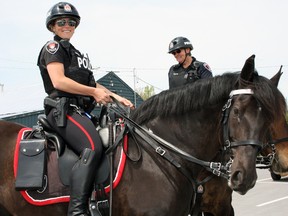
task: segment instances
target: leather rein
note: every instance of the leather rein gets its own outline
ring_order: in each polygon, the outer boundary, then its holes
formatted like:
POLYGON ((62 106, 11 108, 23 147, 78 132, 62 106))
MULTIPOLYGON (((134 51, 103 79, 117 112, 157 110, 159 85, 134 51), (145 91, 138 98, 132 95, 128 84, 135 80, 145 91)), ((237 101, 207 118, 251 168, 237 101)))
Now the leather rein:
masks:
MULTIPOLYGON (((129 117, 129 113, 123 105, 118 101, 115 98, 111 97, 114 103, 109 105, 107 108, 114 112, 125 120, 125 125, 128 127, 129 131, 136 134, 146 141, 155 151, 158 154, 166 159, 171 163, 178 168, 181 168, 180 164, 173 159, 169 153, 170 151, 176 154, 180 157, 186 160, 199 165, 203 167, 210 172, 217 176, 221 176, 229 180, 230 176, 230 167, 232 163, 232 158, 228 163, 224 164, 220 162, 214 162, 204 161, 197 158, 184 151, 167 141, 156 135, 151 131, 145 127, 138 124, 129 117)), ((228 116, 229 118, 230 109, 234 96, 244 94, 252 95, 255 93, 250 89, 240 89, 231 91, 230 95, 228 100, 222 109, 222 120, 221 120, 223 127, 224 149, 225 150, 242 145, 254 145, 258 147, 262 147, 262 143, 258 140, 253 140, 249 139, 244 141, 230 141, 229 137, 228 116)), ((185 171, 184 175, 189 179, 190 179, 185 171)))

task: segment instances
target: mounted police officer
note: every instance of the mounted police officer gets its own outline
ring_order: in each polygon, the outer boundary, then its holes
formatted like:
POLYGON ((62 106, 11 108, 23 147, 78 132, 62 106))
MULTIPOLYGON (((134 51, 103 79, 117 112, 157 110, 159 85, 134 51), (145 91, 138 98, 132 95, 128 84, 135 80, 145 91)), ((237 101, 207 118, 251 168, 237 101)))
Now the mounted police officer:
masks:
POLYGON ((169 88, 171 89, 177 87, 182 86, 189 83, 192 83, 199 79, 210 77, 212 77, 212 72, 208 64, 200 61, 196 60, 197 59, 190 54, 193 49, 191 42, 187 38, 183 37, 176 37, 170 42, 169 47, 168 53, 173 54, 175 58, 178 62, 178 64, 172 66, 169 71, 168 75, 169 79, 169 88))
POLYGON ((93 189, 93 184, 95 177, 95 169, 97 169, 102 153, 102 143, 93 123, 90 118, 89 112, 94 108, 93 106, 95 101, 104 105, 112 101, 110 96, 114 97, 124 105, 132 107, 133 105, 130 101, 110 91, 101 85, 95 82, 91 68, 92 68, 87 54, 83 54, 74 47, 70 42, 75 30, 80 22, 80 17, 78 11, 72 4, 65 2, 59 2, 52 7, 48 12, 46 20, 46 26, 48 30, 54 33, 54 39, 46 43, 40 52, 38 59, 38 63, 43 81, 45 90, 48 96, 44 101, 46 115, 48 121, 69 145, 74 152, 78 154, 80 158, 75 164, 71 172, 70 181, 70 187, 71 191, 68 215, 73 216, 79 215, 84 216, 90 215, 88 207, 88 200, 93 189))

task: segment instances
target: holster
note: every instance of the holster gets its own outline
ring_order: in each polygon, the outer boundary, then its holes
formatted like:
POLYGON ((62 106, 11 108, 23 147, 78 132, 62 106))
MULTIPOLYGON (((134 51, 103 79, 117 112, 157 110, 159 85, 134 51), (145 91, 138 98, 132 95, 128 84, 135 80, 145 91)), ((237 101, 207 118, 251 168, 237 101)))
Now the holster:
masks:
POLYGON ((50 107, 55 108, 53 111, 53 116, 55 120, 58 127, 65 127, 67 123, 67 117, 66 117, 68 110, 69 103, 69 98, 65 97, 62 97, 55 100, 51 98, 47 97, 44 100, 44 106, 46 111, 46 106, 50 107))
POLYGON ((44 182, 44 176, 46 172, 46 155, 45 151, 46 141, 43 137, 42 139, 26 139, 20 141, 20 147, 19 151, 18 164, 16 180, 15 187, 16 190, 37 190, 43 188, 44 182))

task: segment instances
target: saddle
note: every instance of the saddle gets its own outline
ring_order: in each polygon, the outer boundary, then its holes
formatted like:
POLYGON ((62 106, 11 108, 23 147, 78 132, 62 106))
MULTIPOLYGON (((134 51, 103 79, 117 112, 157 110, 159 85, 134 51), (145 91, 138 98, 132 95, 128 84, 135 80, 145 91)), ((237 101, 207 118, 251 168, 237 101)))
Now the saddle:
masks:
MULTIPOLYGON (((79 158, 79 156, 72 150, 69 147, 65 142, 55 131, 50 125, 47 120, 45 115, 39 115, 38 118, 39 125, 42 126, 43 129, 48 140, 53 144, 52 148, 54 147, 55 150, 57 154, 58 160, 59 173, 60 179, 63 184, 63 185, 68 186, 70 185, 69 180, 70 174, 73 167, 75 163, 79 158)), ((103 152, 99 168, 95 171, 97 172, 95 180, 95 184, 103 183, 108 179, 109 175, 109 163, 108 159, 105 154, 105 152, 103 152)), ((105 136, 110 136, 107 134, 101 133, 103 138, 103 140, 108 138, 104 137, 105 136)))
MULTIPOLYGON (((70 192, 69 188, 70 182, 70 173, 75 163, 79 157, 65 142, 50 125, 45 115, 38 115, 38 124, 31 129, 24 129, 22 134, 18 133, 18 140, 21 140, 20 144, 16 145, 14 165, 18 167, 22 163, 18 154, 16 154, 17 150, 20 151, 21 142, 30 142, 27 136, 32 140, 46 140, 45 149, 45 176, 43 179, 43 187, 39 189, 35 188, 36 189, 19 188, 23 196, 29 203, 40 206, 64 202, 69 202, 70 198, 70 192)), ((96 171, 94 201, 97 194, 97 190, 101 191, 102 197, 101 199, 107 198, 107 192, 109 194, 111 179, 109 183, 110 171, 110 163, 107 155, 103 151, 99 168, 96 171)), ((122 145, 119 146, 114 153, 113 168, 113 189, 119 183, 123 172, 126 159, 125 151, 127 150, 127 144, 122 141, 122 145)), ((106 122, 99 124, 97 129, 104 146, 107 150, 107 143, 109 139, 109 132, 107 126, 105 126, 106 122)), ((115 135, 120 131, 122 126, 118 123, 113 124, 114 130, 113 131, 115 135)), ((26 163, 24 167, 28 167, 26 163)), ((96 199, 99 200, 100 196, 96 199)), ((123 140, 123 137, 119 139, 123 140)), ((17 172, 19 174, 19 168, 17 172)))

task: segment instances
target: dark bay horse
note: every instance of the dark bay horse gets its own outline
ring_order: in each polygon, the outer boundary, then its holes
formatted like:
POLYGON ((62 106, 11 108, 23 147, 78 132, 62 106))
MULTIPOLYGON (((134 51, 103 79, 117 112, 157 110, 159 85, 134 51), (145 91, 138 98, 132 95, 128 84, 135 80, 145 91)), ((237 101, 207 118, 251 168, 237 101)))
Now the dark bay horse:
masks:
MULTIPOLYGON (((255 73, 254 64, 255 56, 251 56, 245 63, 241 73, 229 73, 207 79, 200 80, 192 85, 188 85, 183 88, 162 92, 144 102, 131 116, 134 121, 168 142, 173 144, 177 149, 181 149, 180 153, 176 151, 162 147, 160 152, 153 149, 145 138, 136 135, 134 139, 130 134, 129 139, 129 155, 137 157, 139 153, 136 147, 138 143, 140 147, 141 156, 139 162, 127 161, 121 182, 113 191, 113 216, 138 216, 142 215, 153 216, 187 216, 195 207, 195 194, 196 186, 209 179, 214 175, 209 172, 199 163, 194 163, 188 160, 192 156, 202 162, 215 161, 225 165, 229 164, 229 187, 227 187, 227 180, 222 177, 218 185, 219 193, 224 194, 223 190, 233 190, 244 194, 255 185, 257 177, 255 165, 257 152, 265 140, 267 131, 275 120, 281 115, 275 107, 279 107, 278 89, 267 79, 255 73), (163 157, 169 151, 171 162, 163 157)), ((14 188, 13 161, 14 147, 18 131, 23 127, 17 124, 0 121, 0 168, 1 172, 0 179, 0 215, 66 215, 67 203, 38 207, 28 204, 14 188)), ((233 215, 228 208, 228 211, 217 215, 225 216, 233 215)), ((213 169, 218 175, 220 169, 213 169)))
MULTIPOLYGON (((279 102, 277 109, 280 114, 274 121, 268 131, 264 146, 260 153, 257 157, 257 163, 256 167, 261 164, 260 168, 268 168, 271 166, 270 171, 273 178, 278 178, 285 174, 288 170, 288 125, 286 121, 286 115, 287 107, 284 96, 279 92, 275 91, 279 102)), ((200 208, 204 215, 208 216, 213 215, 225 215, 224 211, 228 213, 230 208, 230 216, 234 215, 234 211, 231 204, 232 198, 232 191, 230 187, 226 184, 225 179, 215 176, 205 184, 205 190, 201 198, 201 203, 200 208), (221 187, 221 193, 219 193, 219 185, 223 185, 221 187)), ((282 73, 282 65, 280 69, 270 80, 273 85, 277 87, 282 73)))

